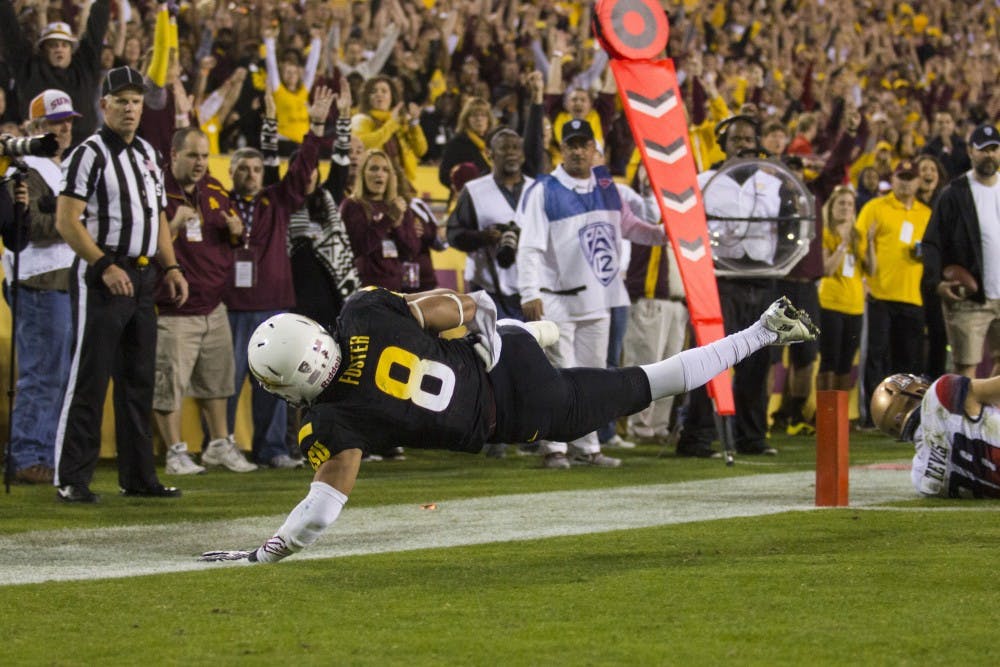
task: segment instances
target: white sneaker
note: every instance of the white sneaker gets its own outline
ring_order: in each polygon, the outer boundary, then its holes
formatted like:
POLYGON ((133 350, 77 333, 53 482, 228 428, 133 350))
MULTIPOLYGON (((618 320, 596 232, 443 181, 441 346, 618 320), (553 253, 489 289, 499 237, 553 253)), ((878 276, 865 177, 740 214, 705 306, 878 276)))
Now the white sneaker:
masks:
POLYGON ((559 341, 559 330, 558 325, 554 322, 546 320, 524 322, 524 325, 537 341, 540 347, 548 347, 559 341))
POLYGON ((620 459, 609 457, 600 452, 596 452, 587 454, 581 452, 574 454, 571 460, 572 465, 586 465, 611 468, 620 466, 621 461, 620 459))
POLYGON ((622 438, 616 434, 606 442, 599 443, 602 448, 634 449, 637 445, 635 443, 622 438))
POLYGON ((543 459, 542 467, 549 469, 570 469, 570 463, 565 453, 561 452, 554 452, 545 455, 543 459))
POLYGON ((770 306, 761 317, 760 321, 766 329, 776 333, 778 338, 774 345, 780 345, 815 340, 819 333, 819 329, 812 322, 808 314, 795 307, 786 297, 781 297, 770 306))
POLYGON ((293 469, 302 467, 304 463, 302 459, 296 459, 287 454, 281 454, 272 458, 269 463, 271 468, 288 469, 293 469))
POLYGON ((179 442, 167 447, 165 473, 169 475, 187 475, 204 473, 206 469, 193 461, 190 456, 185 442, 179 442))
POLYGON ((211 441, 202 454, 201 461, 204 465, 215 466, 222 466, 234 472, 250 472, 258 469, 257 465, 247 460, 242 452, 231 437, 211 441))

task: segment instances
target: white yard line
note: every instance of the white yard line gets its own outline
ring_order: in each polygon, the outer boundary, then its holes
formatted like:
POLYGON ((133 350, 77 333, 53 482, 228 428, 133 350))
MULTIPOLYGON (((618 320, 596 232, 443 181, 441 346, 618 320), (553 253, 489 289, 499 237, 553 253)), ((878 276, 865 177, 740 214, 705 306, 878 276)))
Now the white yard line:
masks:
MULTIPOLYGON (((303 560, 564 536, 814 509, 814 472, 795 472, 621 488, 510 495, 438 502, 435 510, 422 510, 419 503, 363 508, 347 506, 339 519, 316 545, 293 558, 303 560)), ((205 550, 249 548, 258 545, 281 524, 285 514, 237 520, 29 532, 0 537, 0 586, 60 580, 87 580, 206 569, 239 565, 197 562, 196 556, 205 550)), ((865 507, 914 497, 907 471, 856 469, 850 475, 851 507, 865 507)))

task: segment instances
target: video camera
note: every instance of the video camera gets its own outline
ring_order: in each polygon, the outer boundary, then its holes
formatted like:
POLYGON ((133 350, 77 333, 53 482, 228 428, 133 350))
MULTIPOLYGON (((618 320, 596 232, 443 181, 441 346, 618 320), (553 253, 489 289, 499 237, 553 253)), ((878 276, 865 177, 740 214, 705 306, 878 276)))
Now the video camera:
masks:
POLYGON ((25 156, 50 157, 55 156, 59 149, 58 141, 53 133, 43 135, 24 137, 18 137, 11 135, 0 135, 0 157, 6 157, 17 158, 25 156))

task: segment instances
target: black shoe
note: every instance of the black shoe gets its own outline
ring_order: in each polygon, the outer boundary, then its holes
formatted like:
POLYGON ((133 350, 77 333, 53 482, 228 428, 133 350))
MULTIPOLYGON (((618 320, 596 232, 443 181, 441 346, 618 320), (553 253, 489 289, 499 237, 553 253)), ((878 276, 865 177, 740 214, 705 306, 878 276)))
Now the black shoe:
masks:
POLYGON ((120 495, 124 497, 138 497, 161 498, 176 498, 182 495, 181 490, 175 487, 165 487, 161 483, 151 487, 140 489, 120 489, 120 495))
POLYGON ((713 459, 718 459, 722 457, 721 453, 707 446, 702 446, 704 447, 677 448, 676 453, 678 457, 700 458, 713 459))
POLYGON ((62 502, 71 503, 93 504, 100 502, 100 495, 93 493, 87 486, 66 485, 57 488, 57 499, 62 502))
POLYGON ((776 456, 778 452, 778 450, 772 447, 766 445, 758 448, 746 449, 738 449, 737 452, 742 455, 753 455, 776 456))

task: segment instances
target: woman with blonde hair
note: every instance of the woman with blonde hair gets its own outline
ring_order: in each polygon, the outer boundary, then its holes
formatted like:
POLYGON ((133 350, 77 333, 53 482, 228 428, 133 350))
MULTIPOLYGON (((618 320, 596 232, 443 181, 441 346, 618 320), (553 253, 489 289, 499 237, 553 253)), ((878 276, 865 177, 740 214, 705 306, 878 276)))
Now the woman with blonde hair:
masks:
POLYGON ((396 173, 388 154, 381 150, 370 150, 364 155, 358 170, 357 180, 352 195, 342 203, 340 211, 349 238, 362 285, 383 287, 395 291, 415 291, 419 286, 420 270, 417 259, 421 246, 408 202, 399 195, 396 173))
POLYGON ((856 193, 849 186, 837 186, 822 207, 823 231, 823 260, 824 276, 819 283, 820 323, 821 334, 819 340, 821 359, 816 384, 818 390, 840 389, 847 390, 852 388, 851 373, 855 356, 859 348, 864 308, 864 289, 862 281, 862 267, 854 237, 855 209, 856 193))
POLYGON ((444 147, 439 168, 439 180, 446 188, 451 186, 451 170, 455 165, 466 162, 474 163, 480 176, 489 173, 492 169, 487 140, 496 123, 491 104, 487 100, 480 97, 472 97, 466 102, 459 115, 455 134, 444 147))
POLYGON ((382 151, 390 160, 396 171, 402 174, 413 184, 416 180, 418 160, 427 152, 428 145, 419 121, 420 108, 414 103, 407 105, 401 100, 393 79, 381 75, 365 81, 360 94, 359 111, 351 120, 351 133, 359 139, 366 149, 382 151))

